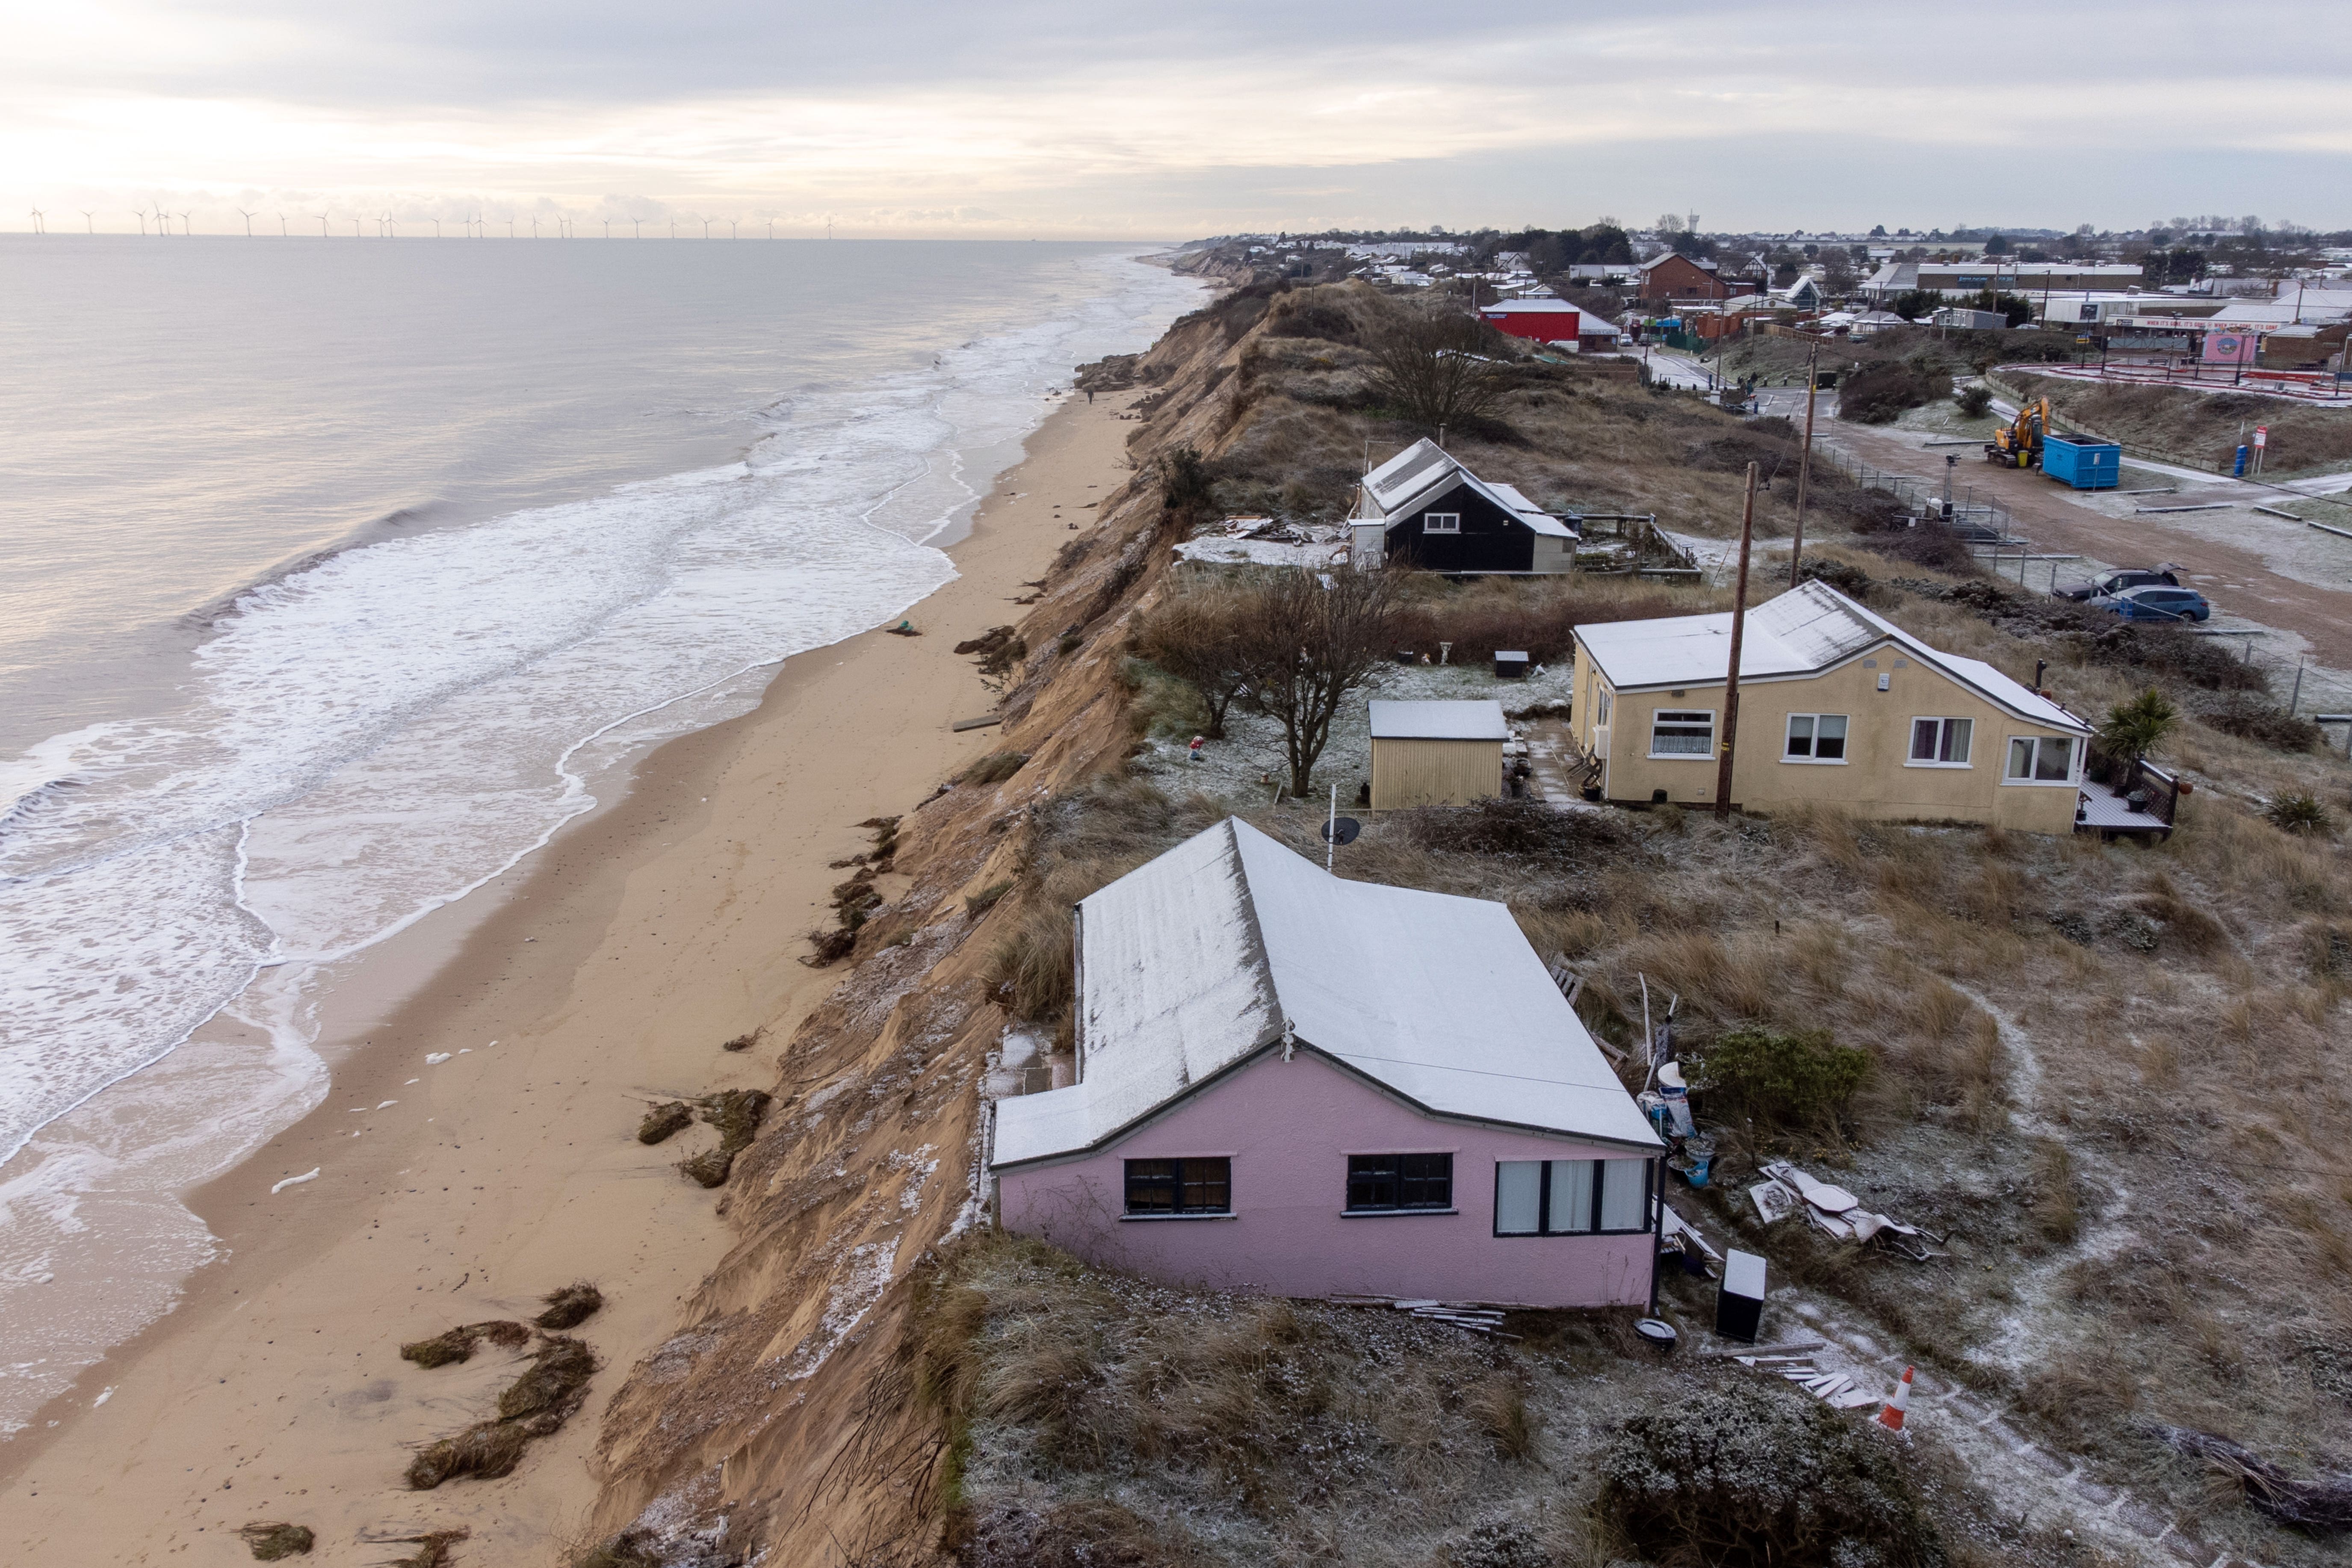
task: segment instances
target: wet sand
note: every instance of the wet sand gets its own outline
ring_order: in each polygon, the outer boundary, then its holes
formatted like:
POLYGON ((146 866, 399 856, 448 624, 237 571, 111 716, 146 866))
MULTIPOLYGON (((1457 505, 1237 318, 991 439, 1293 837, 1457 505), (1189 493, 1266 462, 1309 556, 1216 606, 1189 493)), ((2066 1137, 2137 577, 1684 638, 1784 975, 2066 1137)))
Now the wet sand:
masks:
POLYGON ((591 1457, 603 1405, 628 1367, 675 1331, 677 1310, 729 1245, 723 1194, 693 1185, 674 1166, 716 1140, 699 1125, 656 1148, 632 1136, 646 1102, 737 1087, 773 1088, 778 1047, 843 973, 803 966, 804 932, 831 921, 832 862, 868 847, 860 819, 903 813, 995 742, 993 730, 950 731, 992 703, 955 642, 1023 614, 1013 603, 1128 473, 1124 395, 1068 402, 1044 424, 951 552, 961 576, 910 613, 919 638, 875 631, 787 661, 754 713, 663 745, 638 766, 626 796, 581 821, 499 881, 378 950, 366 985, 337 994, 338 1029, 357 1034, 320 1108, 189 1200, 228 1252, 197 1275, 175 1311, 93 1368, 0 1456, 0 1536, 24 1562, 249 1563, 237 1526, 283 1519, 314 1530, 316 1564, 377 1563, 400 1553, 382 1542, 434 1530, 470 1529, 470 1560, 519 1565, 562 1562, 595 1496, 591 1457), (603 1361, 585 1409, 506 1479, 409 1491, 401 1477, 414 1449, 488 1414, 522 1358, 488 1348, 464 1364, 425 1371, 399 1359, 398 1345, 467 1321, 531 1316, 542 1294, 578 1279, 598 1283, 609 1304, 575 1331, 603 1361), (730 1054, 721 1043, 764 1026, 759 1046, 730 1054))

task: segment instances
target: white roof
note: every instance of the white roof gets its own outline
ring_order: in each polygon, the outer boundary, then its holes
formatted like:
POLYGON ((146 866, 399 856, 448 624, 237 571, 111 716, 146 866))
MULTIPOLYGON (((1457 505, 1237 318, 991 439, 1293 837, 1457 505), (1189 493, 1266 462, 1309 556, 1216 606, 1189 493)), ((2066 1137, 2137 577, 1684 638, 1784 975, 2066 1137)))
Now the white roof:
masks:
MULTIPOLYGON (((1891 643, 2022 720, 2078 734, 2090 733, 2084 722, 1984 662, 1943 653, 1889 623, 1826 584, 1814 579, 1748 610, 1741 649, 1740 678, 1743 682, 1811 678, 1891 643)), ((1577 628, 1577 639, 1613 688, 1622 690, 1711 685, 1724 680, 1728 662, 1730 614, 1719 614, 1586 625, 1577 628)))
POLYGON ((1370 735, 1375 739, 1423 739, 1501 742, 1509 739, 1509 730, 1499 700, 1374 700, 1370 704, 1370 735))
POLYGON ((1239 820, 1227 818, 1079 903, 1079 1082, 1068 1088, 999 1100, 993 1162, 1000 1167, 1098 1149, 1261 1050, 1281 1050, 1286 1025, 1297 1049, 1321 1054, 1425 1112, 1654 1151, 1659 1143, 1503 904, 1336 878, 1239 820))
POLYGON ((1370 471, 1362 480, 1363 497, 1369 514, 1349 519, 1350 522, 1382 521, 1413 511, 1456 483, 1466 484, 1538 533, 1556 537, 1575 537, 1572 529, 1542 510, 1512 486, 1484 481, 1428 438, 1423 438, 1370 471))

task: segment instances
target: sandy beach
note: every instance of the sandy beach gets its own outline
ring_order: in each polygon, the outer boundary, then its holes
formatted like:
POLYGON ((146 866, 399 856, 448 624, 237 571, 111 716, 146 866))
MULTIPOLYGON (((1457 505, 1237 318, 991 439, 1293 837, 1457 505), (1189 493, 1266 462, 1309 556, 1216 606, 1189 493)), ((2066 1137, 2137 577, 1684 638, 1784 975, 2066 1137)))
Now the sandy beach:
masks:
POLYGON ((229 1255, 197 1276, 175 1312, 96 1367, 0 1456, 0 1535, 20 1562, 131 1563, 250 1562, 236 1529, 252 1520, 290 1520, 317 1532, 313 1563, 382 1563, 426 1531, 470 1530, 469 1561, 552 1564, 577 1543, 596 1489, 589 1464, 604 1404, 628 1367, 675 1331, 677 1307, 730 1244, 725 1194, 696 1187, 673 1167, 715 1141, 701 1126, 654 1148, 632 1137, 646 1102, 732 1088, 773 1088, 777 1048, 844 972, 805 967, 803 932, 830 921, 831 863, 868 847, 861 819, 906 812, 964 763, 994 748, 994 731, 950 730, 992 702, 954 643, 1023 615, 1013 603, 1127 473, 1125 395, 1068 401, 1046 420, 950 552, 961 576, 910 613, 919 638, 873 631, 787 662, 753 713, 665 745, 640 764, 626 797, 580 822, 493 887, 390 942, 336 999, 328 1037, 351 1040, 325 1103, 234 1173, 190 1196, 229 1255), (542 1294, 580 1279, 598 1284, 608 1305, 577 1330, 603 1363, 583 1411, 504 1479, 410 1491, 401 1479, 413 1449, 489 1413, 521 1358, 495 1349, 429 1372, 400 1359, 398 1345, 467 1321, 531 1316, 542 1294), (753 1049, 729 1054, 722 1042, 763 1028, 753 1049))

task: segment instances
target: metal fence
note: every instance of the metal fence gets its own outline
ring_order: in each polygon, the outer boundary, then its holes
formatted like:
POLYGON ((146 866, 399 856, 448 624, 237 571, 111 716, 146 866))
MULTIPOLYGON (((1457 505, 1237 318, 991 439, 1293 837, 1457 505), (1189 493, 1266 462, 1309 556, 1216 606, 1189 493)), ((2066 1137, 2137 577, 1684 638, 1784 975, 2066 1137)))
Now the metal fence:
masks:
POLYGON ((1973 542, 1990 545, 2020 543, 2011 514, 1995 500, 1976 496, 1974 485, 1955 484, 1949 490, 1950 510, 1946 513, 1947 480, 1890 471, 1861 459, 1832 440, 1817 438, 1814 447, 1815 460, 1825 463, 1861 488, 1889 493, 1913 517, 1944 521, 1973 542))

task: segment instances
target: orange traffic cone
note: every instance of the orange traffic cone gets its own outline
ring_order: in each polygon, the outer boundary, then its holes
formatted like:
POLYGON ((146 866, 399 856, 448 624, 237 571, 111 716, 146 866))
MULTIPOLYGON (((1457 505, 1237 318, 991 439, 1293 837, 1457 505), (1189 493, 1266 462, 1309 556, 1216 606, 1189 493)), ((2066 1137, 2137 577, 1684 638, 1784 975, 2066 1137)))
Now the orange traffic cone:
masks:
POLYGON ((1878 1424, 1892 1431, 1901 1431, 1904 1427, 1908 1400, 1913 1381, 1914 1369, 1907 1365, 1897 1384, 1892 1398, 1886 1402, 1875 1418, 1878 1424))

